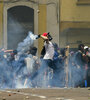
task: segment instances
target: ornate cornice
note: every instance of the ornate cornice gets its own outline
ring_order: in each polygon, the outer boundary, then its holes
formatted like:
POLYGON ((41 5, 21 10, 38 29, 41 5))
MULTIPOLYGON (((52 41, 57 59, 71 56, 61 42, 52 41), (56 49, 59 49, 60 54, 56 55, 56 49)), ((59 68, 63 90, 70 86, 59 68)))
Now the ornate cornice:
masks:
POLYGON ((31 2, 37 4, 39 3, 33 0, 0 0, 0 3, 13 3, 21 1, 27 2, 31 2))

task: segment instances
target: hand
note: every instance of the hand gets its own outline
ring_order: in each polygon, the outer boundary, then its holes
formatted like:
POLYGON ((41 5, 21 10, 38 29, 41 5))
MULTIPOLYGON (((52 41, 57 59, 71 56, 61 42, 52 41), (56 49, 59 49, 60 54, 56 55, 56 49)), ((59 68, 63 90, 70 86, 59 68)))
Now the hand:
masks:
POLYGON ((39 33, 38 37, 40 38, 41 35, 39 33))
POLYGON ((42 36, 39 35, 37 35, 36 39, 38 39, 42 36))

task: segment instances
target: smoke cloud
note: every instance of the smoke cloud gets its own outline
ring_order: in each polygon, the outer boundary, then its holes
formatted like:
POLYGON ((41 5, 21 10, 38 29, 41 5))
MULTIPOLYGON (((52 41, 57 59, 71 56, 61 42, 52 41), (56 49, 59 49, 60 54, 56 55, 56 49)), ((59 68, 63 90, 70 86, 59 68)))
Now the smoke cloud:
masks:
MULTIPOLYGON (((60 56, 58 60, 54 63, 56 68, 57 69, 53 70, 47 66, 47 68, 44 68, 40 69, 41 65, 42 59, 39 58, 34 55, 30 54, 30 50, 32 50, 34 41, 35 41, 38 36, 33 34, 33 32, 29 31, 26 37, 21 43, 21 41, 16 43, 18 43, 17 50, 16 48, 17 52, 14 56, 15 58, 14 60, 12 54, 14 53, 12 52, 4 52, 3 49, 0 49, 0 86, 2 89, 9 88, 22 88, 41 87, 45 88, 52 87, 66 87, 64 86, 71 87, 76 87, 80 85, 78 84, 81 84, 83 80, 83 78, 85 74, 85 70, 84 70, 80 68, 75 63, 75 54, 69 57, 68 62, 68 66, 67 64, 68 70, 68 81, 67 79, 66 80, 67 75, 65 63, 66 60, 62 59, 64 58, 60 56), (29 50, 29 54, 28 52, 29 50), (67 84, 67 80, 68 82, 67 84)), ((14 30, 13 29, 14 33, 17 33, 17 36, 19 36, 18 33, 21 33, 23 31, 23 27, 16 21, 12 18, 8 20, 12 23, 14 23, 13 26, 13 27, 18 26, 17 29, 18 30, 14 30), (16 32, 17 31, 19 32, 16 32)), ((15 34, 13 35, 14 34, 10 35, 9 33, 8 37, 11 39, 15 36, 15 34)), ((14 45, 14 43, 11 43, 11 46, 14 45)), ((8 29, 9 31, 10 33, 10 29, 8 29)), ((63 54, 65 53, 63 50, 63 54)), ((16 42, 16 38, 15 41, 13 42, 16 42)), ((13 40, 10 40, 10 41, 11 42, 13 40)), ((12 34, 12 31, 11 32, 12 34)))
POLYGON ((29 48, 33 46, 33 41, 36 40, 37 36, 38 35, 35 35, 31 32, 29 32, 27 37, 22 41, 24 42, 20 42, 18 45, 17 49, 18 53, 22 54, 28 51, 29 50, 31 49, 29 48))

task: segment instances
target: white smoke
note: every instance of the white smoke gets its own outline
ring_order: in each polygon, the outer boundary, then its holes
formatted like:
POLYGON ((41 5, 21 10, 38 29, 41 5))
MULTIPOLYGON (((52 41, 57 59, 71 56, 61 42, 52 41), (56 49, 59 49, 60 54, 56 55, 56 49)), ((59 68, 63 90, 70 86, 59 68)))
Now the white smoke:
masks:
POLYGON ((31 49, 29 48, 33 46, 33 41, 36 40, 37 36, 38 35, 34 35, 31 31, 27 34, 29 35, 22 41, 24 42, 20 42, 18 45, 17 50, 19 55, 24 53, 28 51, 29 50, 31 49))

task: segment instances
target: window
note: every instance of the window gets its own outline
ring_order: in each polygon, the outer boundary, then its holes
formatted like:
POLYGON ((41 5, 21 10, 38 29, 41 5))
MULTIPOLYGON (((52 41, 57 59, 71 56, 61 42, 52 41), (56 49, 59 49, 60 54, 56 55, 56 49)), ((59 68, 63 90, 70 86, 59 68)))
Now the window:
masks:
POLYGON ((90 0, 77 0, 77 4, 80 5, 90 5, 90 0))

